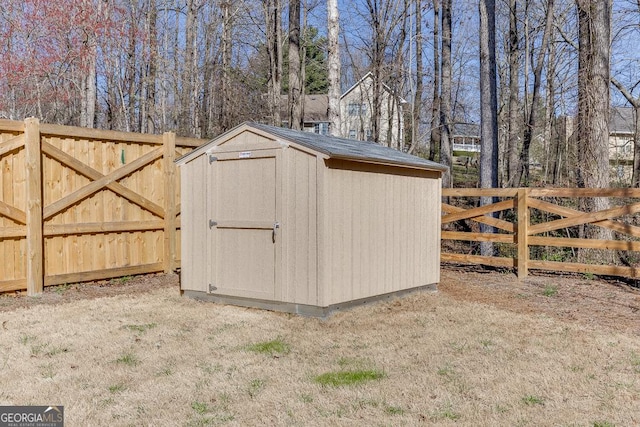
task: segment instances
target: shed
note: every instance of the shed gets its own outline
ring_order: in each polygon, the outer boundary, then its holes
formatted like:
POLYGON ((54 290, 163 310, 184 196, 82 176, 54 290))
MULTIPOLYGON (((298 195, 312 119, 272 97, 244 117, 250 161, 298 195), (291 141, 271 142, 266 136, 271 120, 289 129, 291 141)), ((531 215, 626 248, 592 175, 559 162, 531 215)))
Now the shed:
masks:
POLYGON ((320 316, 342 307, 423 287, 434 288, 439 280, 441 176, 446 166, 375 144, 252 123, 245 123, 225 133, 177 160, 181 176, 181 289, 186 296, 219 302, 320 316))

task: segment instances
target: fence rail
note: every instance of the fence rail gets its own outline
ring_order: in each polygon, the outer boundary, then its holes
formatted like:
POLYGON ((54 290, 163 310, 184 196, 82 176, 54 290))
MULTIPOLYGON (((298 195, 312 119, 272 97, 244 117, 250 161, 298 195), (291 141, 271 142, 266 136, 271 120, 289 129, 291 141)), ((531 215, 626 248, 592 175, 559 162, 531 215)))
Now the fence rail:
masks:
MULTIPOLYGON (((595 249, 603 251, 640 251, 640 216, 640 189, 589 189, 555 188, 481 189, 461 189, 443 189, 443 196, 448 202, 442 204, 442 232, 443 248, 446 241, 491 242, 512 246, 513 250, 502 256, 484 256, 477 254, 475 250, 448 252, 444 249, 441 255, 441 261, 515 268, 519 278, 526 277, 532 269, 620 276, 635 278, 640 277, 640 260, 625 261, 627 265, 604 264, 531 258, 531 248, 540 247, 583 249, 595 249), (576 208, 578 199, 607 198, 612 202, 609 207, 598 211, 586 212, 576 208), (580 227, 607 230, 609 238, 589 238, 575 236, 580 227), (480 197, 495 198, 493 203, 481 206, 477 202, 480 197), (492 232, 478 232, 480 223, 494 228, 492 232), (464 222, 464 230, 456 229, 455 225, 464 222), (562 204, 560 199, 572 202, 562 204), (463 199, 467 203, 454 203, 463 199)), ((603 257, 610 260, 615 257, 603 257)))
POLYGON ((174 158, 205 142, 198 139, 176 137, 174 133, 150 135, 43 124, 36 119, 27 119, 23 122, 0 120, 0 292, 25 289, 32 295, 42 292, 43 286, 163 271, 173 271, 179 261, 179 178, 175 171, 174 158))

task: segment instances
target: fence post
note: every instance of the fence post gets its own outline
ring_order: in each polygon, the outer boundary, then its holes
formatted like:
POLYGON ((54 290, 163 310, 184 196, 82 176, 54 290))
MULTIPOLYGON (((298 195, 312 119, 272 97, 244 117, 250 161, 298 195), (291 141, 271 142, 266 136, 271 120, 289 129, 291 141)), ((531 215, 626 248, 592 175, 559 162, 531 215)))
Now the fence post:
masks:
POLYGON ((177 210, 176 205, 176 173, 175 158, 176 136, 174 132, 165 132, 163 135, 163 144, 164 152, 163 157, 164 183, 165 192, 164 196, 165 204, 164 208, 165 212, 164 225, 164 248, 163 267, 165 273, 170 273, 174 271, 176 259, 176 244, 177 240, 176 219, 177 210))
POLYGON ((42 161, 41 142, 39 122, 38 118, 28 118, 24 120, 25 143, 26 189, 26 250, 27 254, 26 265, 27 295, 34 296, 42 293, 44 285, 44 270, 43 266, 44 256, 42 199, 42 161))
POLYGON ((518 280, 527 277, 528 273, 529 248, 528 241, 529 211, 527 200, 529 192, 529 188, 519 188, 517 195, 517 243, 518 247, 517 264, 517 270, 518 280))

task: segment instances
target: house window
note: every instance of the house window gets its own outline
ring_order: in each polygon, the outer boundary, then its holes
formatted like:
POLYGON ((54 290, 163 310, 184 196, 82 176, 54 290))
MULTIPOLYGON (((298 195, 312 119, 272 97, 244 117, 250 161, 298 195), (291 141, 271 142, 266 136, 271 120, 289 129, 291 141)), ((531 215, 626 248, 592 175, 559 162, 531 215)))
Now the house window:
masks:
POLYGON ((350 131, 349 129, 349 138, 352 139, 356 139, 356 131, 355 129, 351 129, 350 131))
POLYGON ((314 124, 314 133, 324 135, 328 135, 329 133, 329 123, 324 122, 322 123, 318 123, 314 124))
POLYGON ((367 106, 366 103, 349 103, 348 106, 348 115, 353 116, 363 114, 365 114, 367 110, 367 106))

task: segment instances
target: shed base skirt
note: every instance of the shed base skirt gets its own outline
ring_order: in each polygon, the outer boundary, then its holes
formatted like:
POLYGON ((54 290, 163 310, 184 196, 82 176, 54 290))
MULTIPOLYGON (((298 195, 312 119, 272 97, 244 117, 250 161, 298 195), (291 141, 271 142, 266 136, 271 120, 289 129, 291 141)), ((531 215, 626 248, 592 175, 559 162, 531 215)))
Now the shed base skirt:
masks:
POLYGON ((302 304, 273 301, 214 294, 199 291, 187 290, 182 291, 184 296, 197 300, 253 308, 297 314, 304 316, 325 318, 336 312, 363 305, 399 297, 412 293, 420 291, 424 291, 437 292, 437 284, 430 284, 422 286, 364 298, 331 305, 324 307, 302 304))

